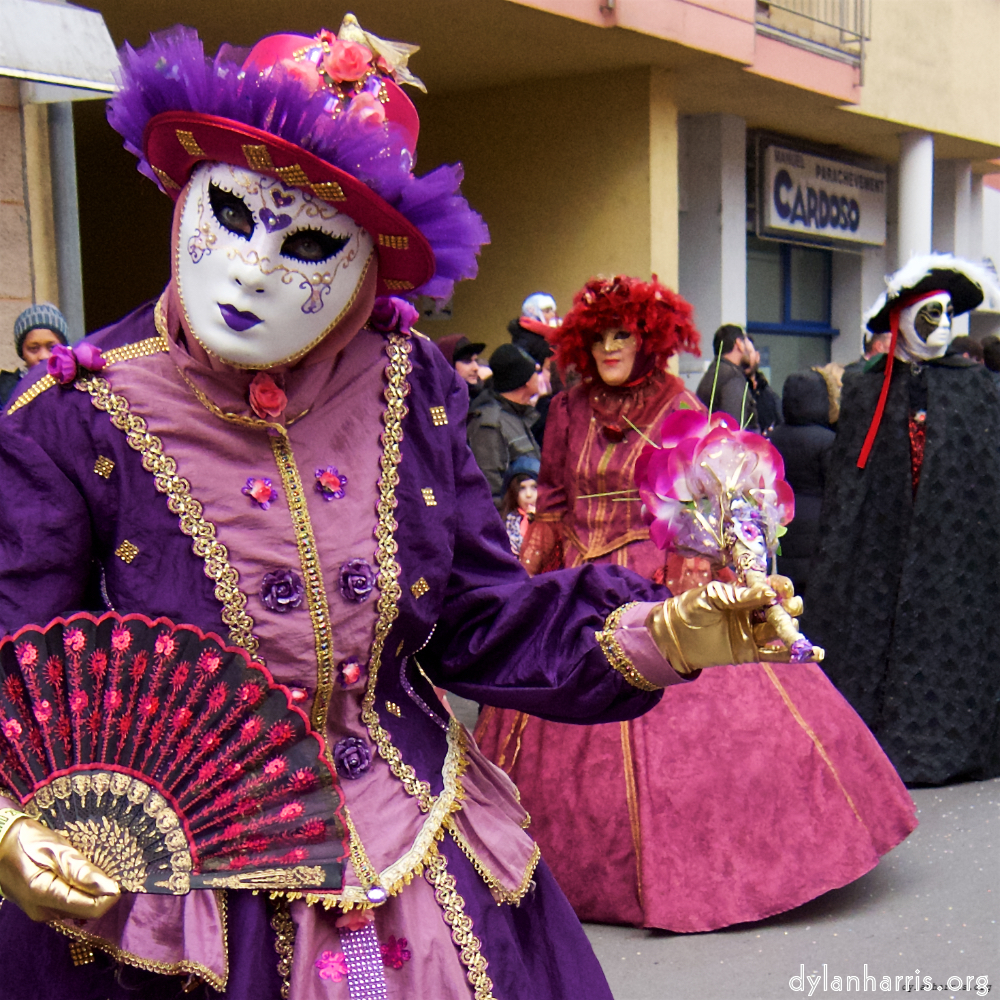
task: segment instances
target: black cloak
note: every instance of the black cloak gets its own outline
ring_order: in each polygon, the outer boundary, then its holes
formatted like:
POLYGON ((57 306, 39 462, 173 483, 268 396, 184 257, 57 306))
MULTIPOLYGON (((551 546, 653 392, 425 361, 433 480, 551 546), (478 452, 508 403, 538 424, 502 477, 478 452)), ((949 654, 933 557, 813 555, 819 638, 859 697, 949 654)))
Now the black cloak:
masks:
POLYGON ((1000 689, 1000 396, 987 370, 967 359, 950 357, 918 366, 896 361, 883 419, 865 470, 855 467, 883 383, 884 357, 868 370, 845 378, 840 415, 821 516, 821 540, 809 588, 811 601, 802 626, 811 639, 827 649, 824 669, 874 733, 906 783, 925 785, 1000 775, 997 726, 1000 689), (926 410, 925 451, 916 495, 913 491, 909 415, 926 410))

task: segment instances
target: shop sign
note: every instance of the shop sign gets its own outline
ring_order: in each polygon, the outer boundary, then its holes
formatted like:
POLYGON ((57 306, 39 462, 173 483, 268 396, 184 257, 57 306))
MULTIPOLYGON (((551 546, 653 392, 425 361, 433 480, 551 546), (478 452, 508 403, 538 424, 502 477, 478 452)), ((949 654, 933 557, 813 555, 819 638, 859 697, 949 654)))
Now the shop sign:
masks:
POLYGON ((830 242, 875 245, 884 245, 886 237, 886 174, 881 170, 859 167, 849 163, 778 145, 766 145, 762 150, 761 235, 792 236, 816 242, 830 242))

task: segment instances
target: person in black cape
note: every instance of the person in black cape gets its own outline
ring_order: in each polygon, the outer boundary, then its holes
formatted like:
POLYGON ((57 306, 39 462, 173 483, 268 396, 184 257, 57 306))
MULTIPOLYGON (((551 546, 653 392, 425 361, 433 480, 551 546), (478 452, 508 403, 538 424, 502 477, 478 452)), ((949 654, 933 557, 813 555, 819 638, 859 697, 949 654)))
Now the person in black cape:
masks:
POLYGON ((824 669, 876 735, 906 783, 923 786, 1000 775, 997 726, 1000 664, 1000 398, 986 369, 965 357, 944 356, 952 336, 951 319, 980 305, 993 280, 986 270, 945 254, 916 258, 889 279, 888 288, 865 319, 870 332, 892 332, 890 352, 863 372, 847 374, 821 518, 821 542, 809 587, 813 600, 802 627, 828 651, 824 669))

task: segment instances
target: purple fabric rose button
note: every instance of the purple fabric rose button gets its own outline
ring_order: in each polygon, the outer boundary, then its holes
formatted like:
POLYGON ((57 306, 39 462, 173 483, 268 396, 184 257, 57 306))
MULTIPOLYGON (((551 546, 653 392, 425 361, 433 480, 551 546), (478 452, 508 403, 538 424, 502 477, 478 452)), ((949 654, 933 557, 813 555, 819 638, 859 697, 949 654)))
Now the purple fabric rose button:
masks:
POLYGON ((367 771, 371 764, 371 752, 363 739, 356 737, 346 737, 335 744, 333 754, 336 770, 344 778, 350 780, 357 779, 367 771))
POLYGON ((276 570, 266 574, 262 582, 260 596, 263 603, 268 610, 279 613, 286 613, 302 605, 305 587, 301 578, 294 570, 276 570))
POLYGON ((341 567, 339 577, 339 589, 344 600, 354 603, 360 603, 365 601, 371 593, 375 582, 376 574, 370 563, 363 559, 357 558, 345 562, 341 567))

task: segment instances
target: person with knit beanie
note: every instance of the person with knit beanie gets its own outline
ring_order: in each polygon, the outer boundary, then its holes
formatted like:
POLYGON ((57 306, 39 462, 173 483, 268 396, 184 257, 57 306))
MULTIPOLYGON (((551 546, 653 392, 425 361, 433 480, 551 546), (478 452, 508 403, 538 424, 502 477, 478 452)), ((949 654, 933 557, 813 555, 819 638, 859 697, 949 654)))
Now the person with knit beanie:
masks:
POLYGON ((14 323, 14 339, 17 352, 24 365, 16 370, 0 372, 0 406, 5 406, 26 371, 40 362, 48 360, 56 343, 66 345, 68 340, 68 327, 64 316, 56 306, 49 303, 36 303, 21 312, 14 323))
POLYGON ((503 502, 503 480, 508 467, 518 458, 529 455, 540 461, 540 448, 532 432, 539 416, 533 405, 533 398, 538 396, 539 367, 528 353, 513 344, 503 344, 494 351, 490 358, 491 377, 483 390, 470 405, 467 433, 469 444, 478 463, 489 483, 494 502, 499 510, 503 502))

